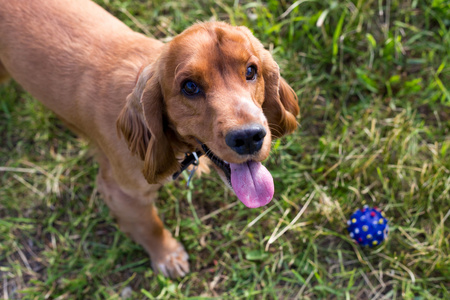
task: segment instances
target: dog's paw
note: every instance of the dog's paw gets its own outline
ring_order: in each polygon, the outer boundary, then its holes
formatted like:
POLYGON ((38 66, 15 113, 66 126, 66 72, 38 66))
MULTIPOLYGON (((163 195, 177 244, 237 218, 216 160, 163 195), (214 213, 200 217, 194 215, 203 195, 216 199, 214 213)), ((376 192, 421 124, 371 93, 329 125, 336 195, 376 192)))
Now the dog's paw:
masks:
POLYGON ((189 271, 188 255, 183 247, 178 241, 177 244, 172 251, 168 251, 162 256, 156 259, 152 258, 152 265, 153 269, 156 273, 161 272, 164 276, 174 278, 184 277, 189 271))

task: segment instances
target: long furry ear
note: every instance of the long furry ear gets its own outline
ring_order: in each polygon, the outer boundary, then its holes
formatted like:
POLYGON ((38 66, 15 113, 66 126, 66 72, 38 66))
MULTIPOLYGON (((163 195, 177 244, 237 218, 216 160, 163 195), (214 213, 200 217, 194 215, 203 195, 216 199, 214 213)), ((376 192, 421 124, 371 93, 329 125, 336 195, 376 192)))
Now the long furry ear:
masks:
POLYGON ((125 104, 118 117, 116 124, 118 135, 123 137, 127 143, 129 148, 133 155, 138 155, 143 160, 145 159, 146 153, 151 136, 150 130, 147 127, 143 112, 143 108, 140 102, 146 84, 153 74, 151 68, 147 66, 139 76, 134 89, 127 97, 125 104))
POLYGON ((165 125, 163 96, 157 75, 152 66, 148 66, 143 70, 138 79, 134 89, 127 98, 126 103, 119 116, 116 123, 119 134, 123 136, 128 144, 130 151, 134 154, 139 156, 144 162, 143 173, 147 181, 151 184, 155 184, 161 182, 174 173, 179 170, 179 165, 168 137, 173 135, 165 134, 167 129, 165 125))
POLYGON ((153 76, 148 82, 144 90, 141 100, 147 125, 151 133, 151 138, 147 150, 144 162, 143 174, 149 183, 158 183, 166 179, 180 169, 180 165, 174 153, 173 145, 170 140, 174 135, 170 133, 165 120, 165 112, 161 87, 159 82, 157 76, 153 76))
POLYGON ((277 75, 269 75, 265 76, 265 99, 262 107, 265 115, 268 120, 272 135, 273 138, 279 138, 296 130, 298 125, 296 117, 299 113, 298 98, 294 91, 287 83, 284 78, 280 77, 277 70, 277 75))
POLYGON ((265 115, 268 120, 269 125, 273 138, 279 138, 294 131, 298 125, 296 117, 299 113, 298 98, 294 91, 280 75, 278 64, 273 59, 269 51, 265 50, 263 46, 259 40, 255 38, 249 29, 245 27, 239 27, 247 36, 258 53, 262 61, 263 67, 262 74, 264 79, 265 89, 265 98, 262 107, 265 115))

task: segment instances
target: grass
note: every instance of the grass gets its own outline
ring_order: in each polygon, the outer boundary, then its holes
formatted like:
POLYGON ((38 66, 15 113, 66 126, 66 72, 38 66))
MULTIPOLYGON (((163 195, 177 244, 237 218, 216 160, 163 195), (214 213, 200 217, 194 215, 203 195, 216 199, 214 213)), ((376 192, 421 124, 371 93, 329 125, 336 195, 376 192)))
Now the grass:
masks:
POLYGON ((213 298, 220 299, 450 299, 450 4, 444 0, 424 1, 360 1, 232 1, 228 0, 178 1, 98 0, 100 4, 134 29, 166 41, 198 20, 224 20, 233 24, 248 26, 273 54, 280 66, 282 74, 298 93, 301 111, 299 131, 277 142, 266 164, 275 178, 276 192, 274 201, 265 208, 248 210, 225 188, 215 173, 194 180, 190 188, 185 188, 184 178, 162 188, 158 206, 167 226, 184 244, 190 255, 192 273, 178 281, 154 275, 146 253, 118 230, 96 190, 95 181, 97 166, 86 145, 67 130, 55 117, 14 82, 0 86, 0 295, 5 299, 119 299, 129 297, 135 299, 213 298), (388 218, 391 230, 387 242, 376 248, 361 248, 353 243, 346 232, 346 220, 352 212, 366 204, 382 208, 388 218))

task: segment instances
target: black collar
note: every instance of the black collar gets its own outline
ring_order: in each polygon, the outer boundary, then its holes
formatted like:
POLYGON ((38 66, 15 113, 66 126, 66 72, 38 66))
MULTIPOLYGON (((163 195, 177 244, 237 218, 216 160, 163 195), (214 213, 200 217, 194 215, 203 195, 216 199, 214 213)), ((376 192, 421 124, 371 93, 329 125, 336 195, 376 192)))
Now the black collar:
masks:
POLYGON ((174 180, 178 178, 180 174, 190 166, 192 165, 197 166, 199 165, 199 156, 200 158, 203 154, 203 152, 199 151, 194 151, 196 152, 186 153, 185 152, 185 157, 183 161, 181 163, 181 170, 173 174, 172 179, 174 180))

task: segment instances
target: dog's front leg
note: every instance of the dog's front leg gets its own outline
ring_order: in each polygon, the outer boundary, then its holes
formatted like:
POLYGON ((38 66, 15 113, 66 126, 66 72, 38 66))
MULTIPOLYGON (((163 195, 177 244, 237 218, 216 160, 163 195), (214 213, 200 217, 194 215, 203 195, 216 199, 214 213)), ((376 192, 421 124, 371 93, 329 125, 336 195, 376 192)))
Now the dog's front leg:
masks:
POLYGON ((100 159, 100 171, 97 179, 98 187, 113 216, 117 218, 120 229, 127 234, 135 241, 144 247, 146 251, 150 254, 153 270, 161 273, 172 278, 185 276, 189 271, 188 256, 182 245, 172 237, 171 233, 165 228, 157 213, 157 210, 153 203, 157 196, 157 186, 148 188, 145 192, 131 196, 123 191, 113 177, 108 165, 100 159))

